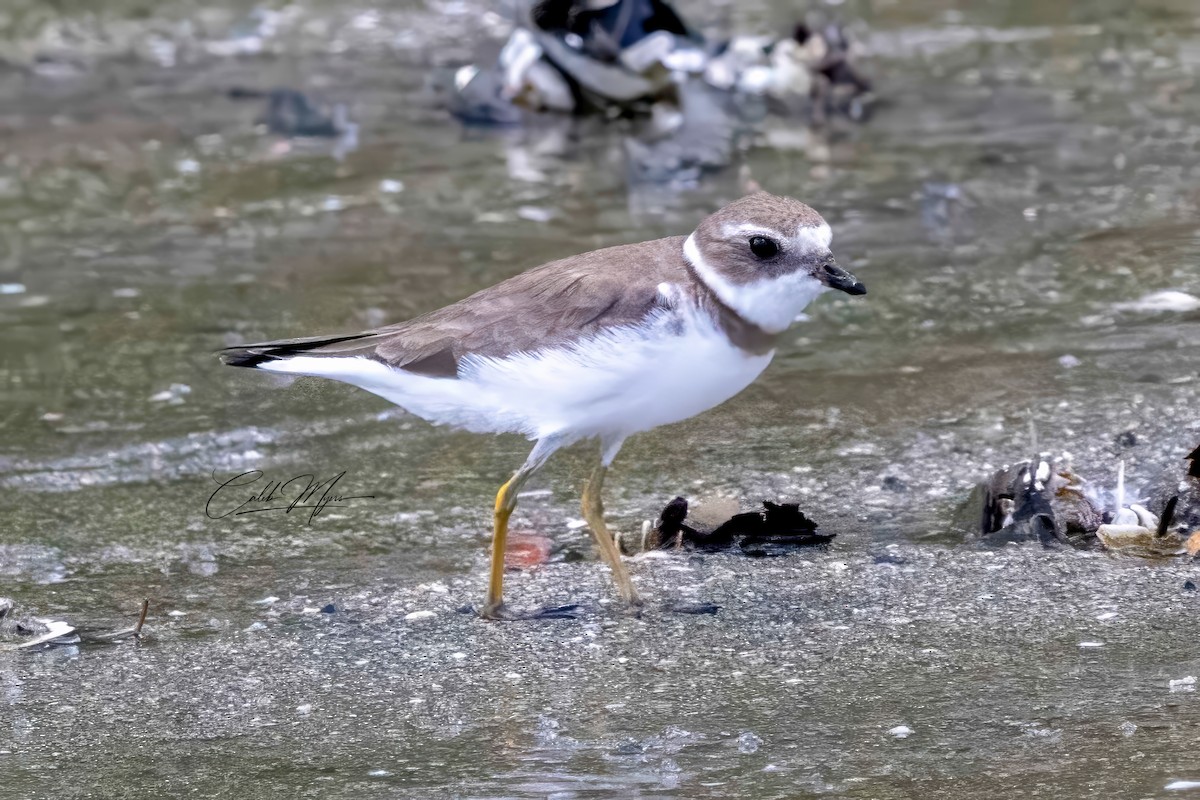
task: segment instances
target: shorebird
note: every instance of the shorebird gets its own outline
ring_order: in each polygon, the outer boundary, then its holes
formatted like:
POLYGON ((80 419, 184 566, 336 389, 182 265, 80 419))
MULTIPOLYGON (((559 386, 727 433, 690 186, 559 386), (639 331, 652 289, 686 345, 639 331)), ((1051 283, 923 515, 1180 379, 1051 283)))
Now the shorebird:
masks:
POLYGON ((705 218, 691 234, 597 250, 541 265, 440 309, 411 320, 359 333, 274 341, 229 348, 219 353, 226 364, 280 373, 330 378, 365 389, 428 421, 481 433, 517 432, 536 442, 527 459, 497 493, 494 506, 489 586, 482 616, 505 617, 502 594, 507 527, 521 488, 555 451, 580 440, 598 438, 600 456, 582 494, 582 511, 622 598, 633 607, 642 604, 603 517, 601 492, 606 473, 628 435, 694 416, 733 397, 759 376, 773 358, 777 340, 811 301, 829 288, 861 296, 866 287, 836 263, 830 251, 831 228, 815 210, 797 200, 759 192, 736 201, 705 218))

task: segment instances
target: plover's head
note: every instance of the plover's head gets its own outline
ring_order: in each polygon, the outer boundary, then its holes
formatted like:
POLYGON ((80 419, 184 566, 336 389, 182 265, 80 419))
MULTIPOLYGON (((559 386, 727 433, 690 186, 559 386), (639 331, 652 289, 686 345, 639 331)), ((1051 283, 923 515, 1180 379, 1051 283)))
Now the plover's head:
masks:
POLYGON ((731 203, 703 220, 684 245, 685 256, 700 279, 735 313, 771 333, 786 329, 815 296, 830 288, 857 295, 866 294, 865 285, 837 265, 829 249, 831 228, 815 210, 796 200, 760 192, 731 203))

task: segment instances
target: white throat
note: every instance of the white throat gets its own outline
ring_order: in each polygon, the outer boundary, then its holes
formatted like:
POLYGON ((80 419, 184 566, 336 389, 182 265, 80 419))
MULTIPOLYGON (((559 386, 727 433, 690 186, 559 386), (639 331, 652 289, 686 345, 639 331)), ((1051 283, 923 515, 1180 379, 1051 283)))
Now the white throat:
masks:
POLYGON ((774 278, 763 278, 748 284, 736 284, 729 281, 707 264, 700 253, 692 233, 684 243, 684 255, 702 281, 715 293, 720 300, 744 319, 771 333, 778 333, 788 328, 810 302, 828 288, 808 274, 794 273, 774 278))

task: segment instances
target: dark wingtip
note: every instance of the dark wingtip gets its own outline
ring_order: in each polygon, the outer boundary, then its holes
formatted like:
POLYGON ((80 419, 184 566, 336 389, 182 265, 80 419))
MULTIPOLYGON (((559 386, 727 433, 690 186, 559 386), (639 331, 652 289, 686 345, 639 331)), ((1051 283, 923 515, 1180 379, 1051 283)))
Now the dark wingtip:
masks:
POLYGON ((277 360, 274 356, 246 348, 230 348, 216 352, 218 356, 225 365, 237 367, 255 368, 266 362, 277 360))
POLYGON ((338 344, 366 339, 373 335, 370 331, 356 334, 328 337, 313 337, 246 344, 217 351, 217 354, 226 365, 240 367, 255 368, 267 363, 300 355, 314 353, 330 355, 328 348, 338 344))

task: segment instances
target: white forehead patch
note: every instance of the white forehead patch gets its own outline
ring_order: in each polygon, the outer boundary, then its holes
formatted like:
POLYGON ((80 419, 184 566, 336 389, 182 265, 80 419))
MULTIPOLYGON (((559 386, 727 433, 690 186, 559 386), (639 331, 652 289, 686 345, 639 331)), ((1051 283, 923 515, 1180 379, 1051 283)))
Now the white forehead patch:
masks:
POLYGON ((794 239, 798 247, 802 252, 823 251, 828 249, 832 239, 832 232, 829 224, 823 223, 818 226, 802 226, 798 229, 794 239))

